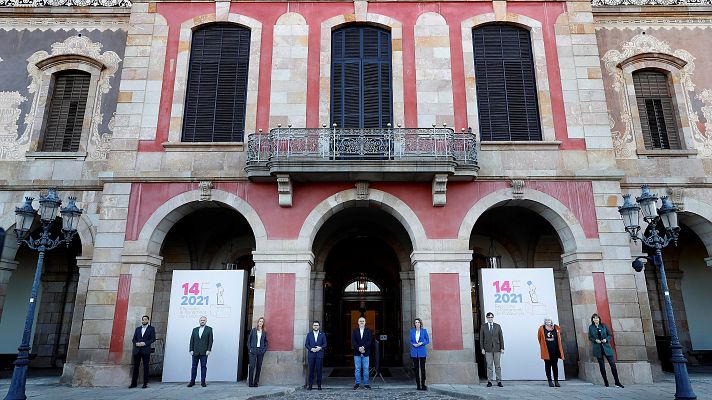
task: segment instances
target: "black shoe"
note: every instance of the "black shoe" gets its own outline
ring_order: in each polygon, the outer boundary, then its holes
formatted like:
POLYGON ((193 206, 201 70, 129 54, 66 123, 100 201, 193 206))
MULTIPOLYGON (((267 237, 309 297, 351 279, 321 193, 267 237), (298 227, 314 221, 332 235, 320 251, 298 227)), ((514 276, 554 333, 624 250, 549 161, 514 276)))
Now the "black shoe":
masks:
POLYGON ((549 387, 554 387, 554 383, 553 382, 549 380, 548 383, 549 387))
POLYGON ((317 390, 322 390, 322 389, 321 385, 318 385, 317 390))
POLYGON ((491 387, 492 385, 491 381, 488 381, 486 387, 491 387))
POLYGON ((497 385, 499 387, 503 387, 503 386, 502 382, 498 382, 497 385))
POLYGON ((428 390, 427 386, 423 384, 422 386, 421 384, 421 387, 423 391, 427 391, 428 390))
POLYGON ((616 382, 615 385, 616 386, 620 388, 624 388, 624 387, 620 382, 616 382))
POLYGON ((554 384, 555 387, 561 387, 558 381, 555 381, 554 384))
POLYGON ((609 387, 609 382, 605 381, 604 384, 605 387, 609 387))
POLYGON ((309 385, 307 388, 307 390, 312 390, 312 385, 309 385))
POLYGON ((187 387, 191 387, 195 386, 195 382, 190 382, 187 386, 187 387))
POLYGON ((364 386, 365 389, 369 389, 370 390, 371 389, 370 385, 367 384, 365 385, 364 386))
POLYGON ((136 388, 137 386, 137 385, 132 383, 128 388, 130 389, 132 388, 136 388))
POLYGON ((142 385, 142 388, 148 388, 148 386, 149 385, 146 384, 142 385))
POLYGON ((357 390, 359 388, 359 384, 355 384, 353 388, 353 390, 357 390))
POLYGON ((421 386, 419 385, 417 385, 417 390, 422 390, 421 386))
POLYGON ((201 385, 202 387, 206 387, 207 386, 205 382, 202 382, 201 385))
POLYGON ((258 382, 254 383, 253 387, 257 387, 260 385, 257 383, 258 382))

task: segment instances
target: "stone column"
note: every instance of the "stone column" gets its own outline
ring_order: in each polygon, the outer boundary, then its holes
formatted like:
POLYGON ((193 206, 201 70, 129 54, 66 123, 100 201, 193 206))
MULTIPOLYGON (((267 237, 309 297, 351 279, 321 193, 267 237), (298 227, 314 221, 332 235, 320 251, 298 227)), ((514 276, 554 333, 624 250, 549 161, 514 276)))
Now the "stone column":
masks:
MULTIPOLYGON (((71 384, 73 380, 76 366, 79 359, 79 345, 82 329, 82 327, 86 312, 86 305, 92 258, 87 256, 78 256, 76 259, 79 274, 70 334, 67 352, 67 360, 63 367, 63 372, 59 382, 66 384, 71 384)), ((87 315, 87 318, 95 318, 95 315, 87 315)))
POLYGON ((266 384, 304 384, 306 357, 304 346, 305 335, 310 328, 311 313, 310 309, 312 288, 311 288, 314 257, 310 251, 300 251, 288 252, 283 250, 253 251, 253 260, 255 264, 254 316, 264 315, 270 334, 270 349, 264 358, 260 382, 266 384), (292 294, 286 292, 277 284, 273 287, 268 287, 268 281, 278 276, 285 278, 273 280, 271 284, 278 281, 287 282, 285 287, 290 287, 293 281, 294 289, 292 294), (294 301, 292 310, 279 309, 280 305, 294 301), (277 322, 271 319, 276 315, 282 316, 277 322), (282 338, 283 343, 277 343, 278 336, 282 338), (291 331, 291 337, 285 338, 291 331))
POLYGON ((475 347, 470 288, 470 263, 473 253, 469 250, 461 251, 414 251, 411 256, 414 271, 416 304, 415 313, 421 318, 431 337, 431 345, 428 349, 427 376, 430 383, 472 384, 478 382, 477 367, 475 359, 475 347), (452 329, 459 323, 461 329, 452 329), (459 304, 452 304, 458 297, 459 304), (432 281, 437 286, 431 286, 432 281))
POLYGON ((6 296, 7 288, 8 284, 13 272, 16 270, 19 264, 17 261, 5 259, 4 258, 0 260, 0 316, 2 316, 2 313, 6 296))
MULTIPOLYGON (((323 285, 325 276, 325 272, 311 272, 311 288, 312 292, 311 311, 311 320, 317 320, 323 323, 324 319, 324 287, 323 285)), ((307 321, 308 324, 311 321, 307 321)))
POLYGON ((413 271, 406 271, 404 272, 400 272, 401 286, 401 309, 403 333, 402 337, 403 345, 403 362, 405 366, 409 366, 411 362, 410 355, 410 348, 411 348, 409 340, 410 327, 413 319, 418 317, 415 311, 415 275, 413 271))

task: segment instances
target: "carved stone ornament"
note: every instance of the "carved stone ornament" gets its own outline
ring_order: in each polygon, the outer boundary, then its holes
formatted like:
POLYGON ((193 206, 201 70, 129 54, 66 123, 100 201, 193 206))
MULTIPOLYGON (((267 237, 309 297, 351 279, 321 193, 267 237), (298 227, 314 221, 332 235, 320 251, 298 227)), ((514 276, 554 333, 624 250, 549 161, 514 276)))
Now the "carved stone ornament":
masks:
POLYGON ((360 181, 355 183, 356 191, 356 199, 359 200, 368 200, 369 198, 369 182, 365 181, 360 181))
POLYGON ((17 143, 18 126, 17 123, 19 119, 21 111, 19 105, 27 99, 15 90, 11 92, 0 92, 0 159, 17 157, 19 150, 17 143))
POLYGON ((211 200, 211 191, 213 187, 214 187, 212 182, 208 181, 200 181, 198 187, 199 185, 200 193, 200 201, 207 201, 211 200))
POLYGON ((432 198, 434 207, 441 207, 446 205, 446 197, 448 177, 444 174, 436 174, 433 179, 432 184, 432 198))
POLYGON ((669 198, 678 209, 680 211, 684 211, 684 188, 678 187, 672 188, 666 188, 666 193, 669 198))
MULTIPOLYGON (((635 55, 650 53, 666 54, 683 60, 687 63, 679 71, 685 104, 679 106, 684 107, 688 115, 693 138, 698 145, 699 157, 712 158, 712 132, 707 126, 707 133, 700 132, 698 125, 699 116, 692 106, 690 92, 694 92, 695 86, 692 80, 695 67, 694 61, 695 57, 687 51, 682 49, 672 50, 668 43, 648 34, 638 34, 622 46, 622 51, 614 50, 609 50, 602 58, 606 69, 613 80, 613 90, 619 94, 621 115, 620 120, 624 125, 624 132, 613 131, 613 138, 614 150, 617 158, 636 158, 636 149, 631 109, 634 105, 630 105, 623 70, 618 66, 621 62, 635 55)), ((709 89, 705 89, 697 98, 705 102, 700 96, 709 89)), ((712 105, 712 99, 704 104, 712 105)))
POLYGON ((61 6, 69 7, 73 6, 82 7, 114 7, 129 8, 133 5, 130 0, 0 0, 0 7, 63 7, 61 6))
MULTIPOLYGON (((102 44, 93 42, 87 36, 70 36, 65 41, 52 44, 51 54, 43 50, 36 52, 29 57, 27 69, 31 80, 28 89, 33 98, 30 110, 25 117, 25 129, 23 134, 15 140, 15 145, 20 149, 28 150, 33 131, 41 128, 35 125, 41 121, 47 99, 39 95, 42 85, 46 85, 51 77, 37 66, 43 61, 58 56, 69 56, 67 63, 72 63, 71 56, 73 55, 86 57, 95 60, 102 68, 100 73, 93 105, 87 104, 92 110, 87 148, 89 159, 105 159, 108 155, 111 132, 99 133, 99 127, 103 121, 104 116, 101 112, 103 96, 111 90, 110 80, 117 72, 121 59, 114 51, 101 52, 102 44)), ((10 157, 0 154, 0 158, 18 159, 22 157, 21 152, 17 152, 10 157)), ((110 120, 109 129, 113 131, 113 124, 110 120)))
POLYGON ((510 183, 512 187, 512 195, 513 199, 522 199, 524 196, 524 187, 525 185, 524 180, 520 179, 511 179, 510 183))
POLYGON ((284 175, 280 174, 277 175, 278 195, 279 205, 282 207, 292 207, 292 198, 293 192, 292 183, 289 175, 284 175))

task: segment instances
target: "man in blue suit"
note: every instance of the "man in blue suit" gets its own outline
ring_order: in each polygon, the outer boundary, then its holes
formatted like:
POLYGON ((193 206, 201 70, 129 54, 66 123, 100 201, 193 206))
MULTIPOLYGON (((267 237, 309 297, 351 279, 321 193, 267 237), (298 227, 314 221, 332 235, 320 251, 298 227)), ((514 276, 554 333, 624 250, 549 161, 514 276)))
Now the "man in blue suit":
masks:
POLYGON ((306 334, 305 347, 308 351, 308 369, 309 373, 308 378, 308 390, 312 390, 314 375, 316 369, 317 381, 317 390, 322 390, 321 384, 322 380, 322 367, 324 355, 324 351, 327 346, 326 335, 320 331, 320 322, 315 320, 312 326, 312 332, 306 334))
POLYGON ((143 361, 143 388, 146 388, 149 380, 149 365, 150 355, 152 351, 151 345, 155 342, 155 330, 153 326, 149 325, 150 318, 145 314, 142 318, 142 325, 136 328, 132 339, 133 347, 132 353, 133 357, 133 371, 131 384, 128 388, 133 388, 137 387, 137 383, 139 371, 139 364, 143 361))
POLYGON ((352 343, 354 350, 355 376, 355 381, 354 390, 359 388, 361 381, 361 374, 363 371, 363 380, 364 388, 371 389, 369 383, 369 363, 370 351, 372 340, 372 335, 371 330, 365 327, 366 321, 364 317, 360 317, 358 320, 358 327, 353 330, 352 337, 352 343))

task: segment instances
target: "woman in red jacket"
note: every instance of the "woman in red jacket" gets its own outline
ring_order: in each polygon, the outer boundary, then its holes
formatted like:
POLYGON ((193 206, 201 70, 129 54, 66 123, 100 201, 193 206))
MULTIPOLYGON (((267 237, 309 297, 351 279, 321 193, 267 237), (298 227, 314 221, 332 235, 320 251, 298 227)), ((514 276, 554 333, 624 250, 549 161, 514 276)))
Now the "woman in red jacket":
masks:
POLYGON ((564 354, 559 326, 554 324, 551 318, 546 317, 543 324, 538 331, 538 340, 540 345, 541 357, 545 364, 545 369, 549 387, 560 387, 558 380, 558 359, 564 360, 564 354), (553 383, 552 380, 552 370, 553 372, 553 383))

